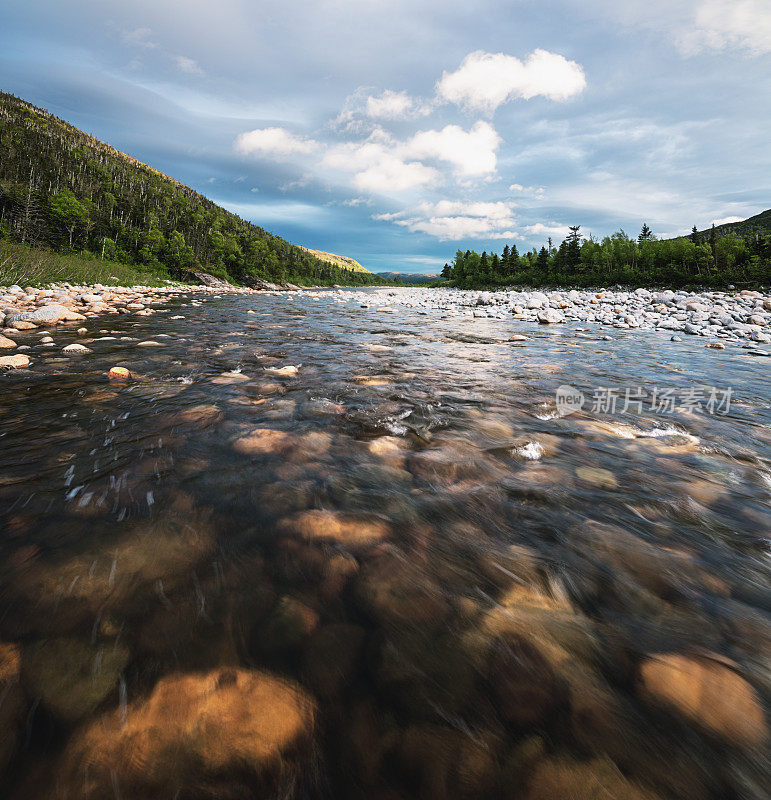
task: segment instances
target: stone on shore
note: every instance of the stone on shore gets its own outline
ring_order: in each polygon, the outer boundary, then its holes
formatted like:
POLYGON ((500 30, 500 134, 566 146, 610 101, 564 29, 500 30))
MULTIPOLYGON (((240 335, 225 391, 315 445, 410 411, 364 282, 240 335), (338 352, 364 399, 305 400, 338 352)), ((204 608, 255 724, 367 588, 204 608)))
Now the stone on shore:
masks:
POLYGON ((0 335, 0 349, 13 349, 18 346, 16 342, 6 336, 0 335))
POLYGON ((34 311, 16 313, 10 316, 7 321, 12 324, 18 321, 29 322, 36 324, 54 324, 66 321, 76 321, 86 319, 83 315, 73 311, 65 306, 57 303, 53 303, 41 307, 34 311))

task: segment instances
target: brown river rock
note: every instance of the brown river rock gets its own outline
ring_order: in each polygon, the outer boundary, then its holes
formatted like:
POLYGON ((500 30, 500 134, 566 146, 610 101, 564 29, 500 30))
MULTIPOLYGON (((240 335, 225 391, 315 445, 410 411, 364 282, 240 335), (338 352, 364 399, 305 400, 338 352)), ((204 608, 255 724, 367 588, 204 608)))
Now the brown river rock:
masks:
POLYGON ((328 510, 307 510, 279 522, 279 530, 314 541, 322 541, 335 542, 349 548, 368 547, 390 537, 390 527, 380 519, 355 516, 328 510))
POLYGON ((314 702, 298 685, 259 671, 224 667, 205 674, 172 674, 160 679, 147 699, 140 699, 90 724, 74 736, 62 756, 54 790, 49 795, 52 799, 121 797, 128 798, 192 798, 295 797, 301 770, 313 760, 313 737, 316 711, 314 702))
POLYGON ((740 746, 759 746, 768 740, 769 732, 768 723, 759 698, 752 686, 722 660, 671 653, 661 653, 648 658, 640 665, 640 692, 646 700, 672 710, 728 743, 740 746))
POLYGON ((235 451, 247 455, 274 455, 282 453, 287 450, 294 444, 295 438, 293 434, 283 431, 266 428, 255 428, 249 433, 234 440, 232 446, 235 451))
POLYGON ((0 642, 0 785, 5 770, 9 765, 19 745, 22 734, 22 727, 26 713, 26 704, 20 683, 21 665, 21 651, 18 645, 0 642))

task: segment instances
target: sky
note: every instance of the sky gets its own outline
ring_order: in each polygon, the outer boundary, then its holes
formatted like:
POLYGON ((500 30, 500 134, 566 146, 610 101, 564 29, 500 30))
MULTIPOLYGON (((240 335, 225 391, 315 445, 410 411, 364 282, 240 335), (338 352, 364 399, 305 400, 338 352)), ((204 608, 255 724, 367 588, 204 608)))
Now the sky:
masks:
POLYGON ((662 238, 753 214, 771 207, 771 0, 268 0, 23 0, 5 0, 0 6, 0 89, 18 95, 205 194, 220 205, 297 244, 350 256, 373 270, 436 273, 458 248, 500 252, 506 243, 525 250, 564 238, 570 224, 599 239, 620 229, 635 235, 645 221, 662 238))

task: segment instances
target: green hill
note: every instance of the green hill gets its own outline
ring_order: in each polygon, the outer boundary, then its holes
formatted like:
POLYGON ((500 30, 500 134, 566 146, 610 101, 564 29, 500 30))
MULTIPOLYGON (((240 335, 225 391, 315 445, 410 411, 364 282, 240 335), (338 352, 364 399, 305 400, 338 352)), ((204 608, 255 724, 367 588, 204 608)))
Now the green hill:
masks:
POLYGON ((311 249, 303 247, 302 249, 311 254, 320 260, 329 263, 342 269, 346 269, 357 272, 374 274, 358 262, 351 258, 346 256, 341 256, 331 253, 311 249))
MULTIPOLYGON (((715 226, 715 233, 718 238, 733 233, 743 237, 759 235, 767 235, 771 234, 771 209, 769 209, 742 221, 727 223, 715 226)), ((700 235, 707 237, 710 235, 711 229, 707 229, 703 231, 699 231, 700 235)))
POLYGON ((307 284, 364 284, 378 281, 374 275, 324 260, 230 213, 192 189, 83 132, 63 120, 12 95, 0 93, 0 238, 31 246, 126 265, 141 273, 179 277, 191 269, 203 270, 238 283, 248 283, 251 278, 307 284))

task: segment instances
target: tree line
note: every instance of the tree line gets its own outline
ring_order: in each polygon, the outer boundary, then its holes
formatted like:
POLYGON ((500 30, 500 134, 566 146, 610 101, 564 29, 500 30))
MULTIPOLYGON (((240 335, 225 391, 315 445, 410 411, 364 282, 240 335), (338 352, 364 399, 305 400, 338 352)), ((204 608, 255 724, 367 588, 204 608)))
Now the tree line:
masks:
POLYGON ((235 282, 246 283, 252 278, 310 284, 355 284, 383 283, 377 276, 334 266, 217 206, 204 196, 82 132, 62 120, 11 95, 0 92, 0 236, 21 243, 108 260, 179 278, 189 270, 203 270, 235 282))
POLYGON ((580 235, 580 226, 571 226, 567 237, 556 247, 550 238, 545 246, 520 254, 516 245, 506 245, 501 254, 458 250, 452 262, 444 265, 442 280, 459 288, 473 289, 511 285, 564 285, 585 286, 619 284, 626 285, 662 285, 677 286, 700 285, 719 287, 731 284, 754 285, 771 281, 771 234, 758 232, 743 236, 733 232, 718 236, 714 225, 708 233, 700 233, 694 225, 691 235, 672 239, 657 239, 648 225, 644 224, 638 237, 630 237, 622 230, 600 240, 580 235))

